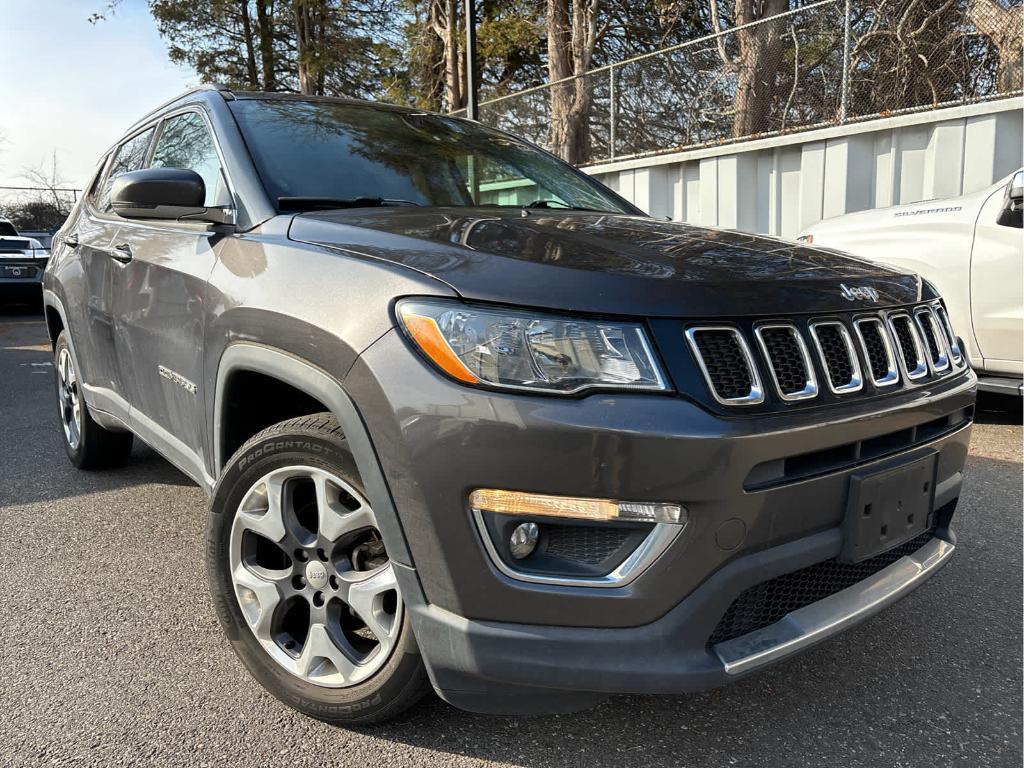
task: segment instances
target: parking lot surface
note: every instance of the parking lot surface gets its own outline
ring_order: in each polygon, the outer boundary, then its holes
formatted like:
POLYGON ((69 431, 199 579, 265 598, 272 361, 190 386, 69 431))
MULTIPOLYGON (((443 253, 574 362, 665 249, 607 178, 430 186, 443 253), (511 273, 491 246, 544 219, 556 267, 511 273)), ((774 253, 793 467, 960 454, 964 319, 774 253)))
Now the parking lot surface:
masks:
POLYGON ((1020 411, 983 411, 974 432, 966 489, 957 513, 958 553, 942 572, 906 600, 835 640, 725 689, 683 697, 614 697, 588 713, 544 718, 490 718, 460 712, 433 698, 391 724, 351 731, 301 717, 267 694, 250 679, 223 639, 207 599, 201 551, 206 498, 191 482, 138 440, 131 463, 115 471, 84 473, 71 468, 61 446, 44 325, 34 313, 0 314, 0 531, 0 574, 0 765, 464 766, 501 765, 546 768, 569 766, 1020 766, 1022 761, 1021 436, 1020 411))

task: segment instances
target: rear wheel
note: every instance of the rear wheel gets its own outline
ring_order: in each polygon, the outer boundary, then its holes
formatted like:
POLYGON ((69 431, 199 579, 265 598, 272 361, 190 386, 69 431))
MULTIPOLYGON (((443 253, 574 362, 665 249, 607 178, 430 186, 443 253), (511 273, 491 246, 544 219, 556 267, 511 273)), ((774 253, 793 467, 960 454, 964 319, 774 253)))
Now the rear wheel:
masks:
POLYGON ((120 464, 129 456, 134 437, 128 432, 113 432, 102 427, 92 417, 84 398, 78 366, 68 342, 66 329, 58 336, 54 352, 58 409, 67 455, 74 465, 82 469, 95 469, 120 464))
POLYGON ((370 723, 389 719, 417 701, 428 685, 392 565, 381 539, 375 512, 368 501, 340 428, 329 413, 285 421, 256 435, 231 458, 213 495, 206 557, 211 588, 220 621, 238 656, 262 685, 287 704, 317 718, 338 723, 370 723))

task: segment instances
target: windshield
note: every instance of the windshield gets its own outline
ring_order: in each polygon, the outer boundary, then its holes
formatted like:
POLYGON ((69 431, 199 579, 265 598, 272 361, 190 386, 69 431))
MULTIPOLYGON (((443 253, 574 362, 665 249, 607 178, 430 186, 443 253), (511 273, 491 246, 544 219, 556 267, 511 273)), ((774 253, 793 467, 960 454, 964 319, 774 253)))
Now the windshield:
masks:
POLYGON ((0 221, 0 237, 17 237, 18 233, 14 226, 9 221, 0 221))
POLYGON ((519 140, 461 119, 361 104, 288 100, 239 99, 229 102, 268 194, 281 211, 328 206, 336 200, 338 207, 381 204, 436 206, 508 205, 627 212, 622 203, 597 183, 577 173, 571 167, 519 140))

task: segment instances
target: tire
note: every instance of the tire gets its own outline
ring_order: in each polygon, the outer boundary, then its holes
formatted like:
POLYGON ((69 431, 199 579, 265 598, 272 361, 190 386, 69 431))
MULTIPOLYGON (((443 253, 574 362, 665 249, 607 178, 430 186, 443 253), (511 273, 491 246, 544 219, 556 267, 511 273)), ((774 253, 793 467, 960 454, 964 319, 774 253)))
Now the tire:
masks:
POLYGON ((353 725, 378 723, 392 718, 417 702, 430 687, 393 572, 376 529, 376 521, 343 433, 331 414, 320 414, 283 421, 255 435, 230 459, 215 488, 208 522, 206 556, 209 585, 217 616, 234 651, 255 679, 276 698, 311 717, 336 724, 353 725))
POLYGON ((116 466, 125 462, 129 455, 133 444, 133 435, 129 432, 116 432, 105 429, 92 418, 81 387, 80 369, 69 344, 67 330, 59 334, 54 349, 54 363, 59 416, 65 450, 72 464, 80 469, 89 470, 116 466))

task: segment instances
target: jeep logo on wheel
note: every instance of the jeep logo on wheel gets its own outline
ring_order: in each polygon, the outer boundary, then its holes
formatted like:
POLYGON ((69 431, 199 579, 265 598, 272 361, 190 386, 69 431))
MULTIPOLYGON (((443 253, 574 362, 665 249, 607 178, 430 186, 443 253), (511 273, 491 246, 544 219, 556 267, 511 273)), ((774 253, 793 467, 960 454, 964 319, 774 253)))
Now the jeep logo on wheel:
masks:
POLYGON ((877 290, 868 286, 856 286, 850 287, 840 283, 841 294, 844 298, 850 301, 861 300, 877 302, 879 298, 879 294, 877 290))
POLYGON ((307 566, 305 570, 306 581, 315 589, 321 589, 328 583, 328 574, 324 565, 317 561, 311 561, 307 566))

